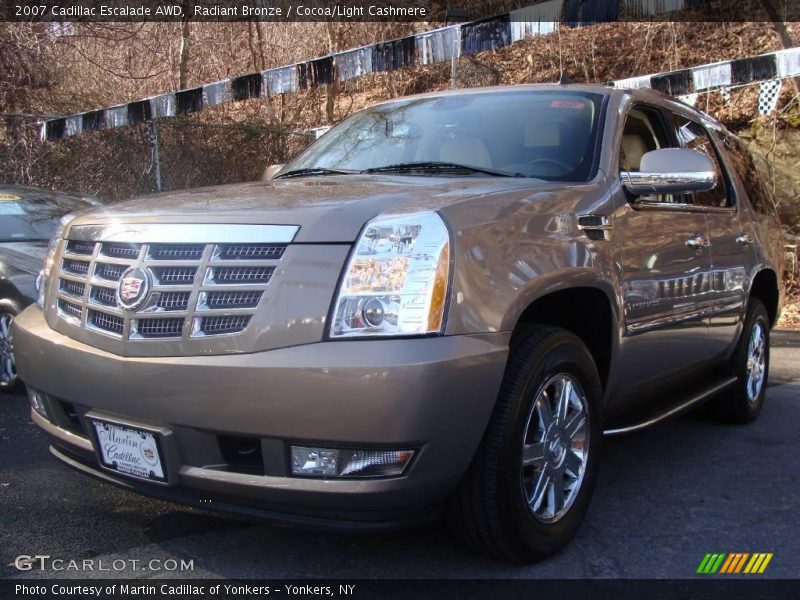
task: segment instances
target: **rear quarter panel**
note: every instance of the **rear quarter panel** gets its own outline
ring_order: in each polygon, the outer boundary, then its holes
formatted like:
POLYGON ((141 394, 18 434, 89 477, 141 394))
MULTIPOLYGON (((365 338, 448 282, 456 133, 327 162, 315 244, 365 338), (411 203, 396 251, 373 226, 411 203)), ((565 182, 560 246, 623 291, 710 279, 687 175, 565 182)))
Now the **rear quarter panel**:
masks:
POLYGON ((777 275, 778 291, 778 302, 776 322, 779 317, 785 295, 783 280, 786 259, 785 254, 783 231, 774 202, 774 196, 769 192, 771 206, 756 210, 753 204, 752 197, 753 190, 748 187, 749 171, 753 165, 739 164, 734 153, 729 150, 724 142, 725 137, 737 137, 713 120, 706 123, 713 132, 716 142, 732 180, 740 207, 740 213, 755 240, 754 247, 754 261, 747 282, 749 286, 757 274, 764 269, 772 270, 777 275))

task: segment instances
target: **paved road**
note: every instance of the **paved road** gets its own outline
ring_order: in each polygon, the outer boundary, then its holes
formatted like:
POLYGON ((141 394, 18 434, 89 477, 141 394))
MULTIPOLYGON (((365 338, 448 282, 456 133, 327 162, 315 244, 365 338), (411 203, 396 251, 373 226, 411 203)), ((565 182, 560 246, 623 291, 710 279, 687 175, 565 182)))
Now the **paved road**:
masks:
MULTIPOLYGON (((797 457, 800 422, 800 335, 776 335, 771 373, 772 383, 761 419, 748 427, 717 425, 696 413, 636 435, 608 440, 600 480, 589 514, 575 541, 560 555, 531 567, 513 567, 476 557, 458 548, 442 527, 376 535, 344 535, 278 528, 209 514, 137 496, 71 471, 49 456, 45 436, 31 424, 23 396, 0 396, 0 568, 5 575, 21 576, 9 564, 20 554, 45 554, 64 559, 100 558, 106 566, 114 560, 194 559, 194 571, 179 573, 184 577, 358 578, 565 577, 689 578, 706 552, 774 552, 767 574, 773 577, 798 577, 800 558, 800 461, 797 457)), ((160 577, 165 572, 126 572, 125 577, 160 577)), ((67 571, 58 576, 87 577, 92 573, 67 571)), ((52 572, 30 571, 27 576, 53 576, 52 572)))

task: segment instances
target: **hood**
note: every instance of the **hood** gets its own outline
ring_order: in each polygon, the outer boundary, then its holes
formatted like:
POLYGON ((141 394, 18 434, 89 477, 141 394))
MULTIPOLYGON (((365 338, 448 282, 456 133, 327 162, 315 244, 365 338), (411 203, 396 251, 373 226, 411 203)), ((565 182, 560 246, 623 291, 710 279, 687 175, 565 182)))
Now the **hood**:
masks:
POLYGON ((32 274, 38 274, 43 266, 46 255, 49 241, 29 241, 27 242, 12 242, 0 243, 0 262, 17 270, 32 274))
POLYGON ((534 179, 481 177, 430 177, 367 175, 345 175, 341 176, 323 176, 236 184, 165 193, 142 197, 85 213, 73 221, 72 225, 97 225, 122 222, 133 223, 209 223, 284 224, 301 226, 294 242, 354 242, 365 223, 383 212, 396 211, 438 210, 447 206, 486 195, 523 189, 536 189, 555 184, 534 179))

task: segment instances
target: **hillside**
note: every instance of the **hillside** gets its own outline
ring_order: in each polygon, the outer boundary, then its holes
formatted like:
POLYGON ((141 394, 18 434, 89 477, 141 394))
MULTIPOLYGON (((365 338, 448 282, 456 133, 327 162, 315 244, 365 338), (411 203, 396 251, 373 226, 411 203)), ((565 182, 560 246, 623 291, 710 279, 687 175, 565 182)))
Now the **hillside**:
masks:
MULTIPOLYGON (((390 24, 296 23, 282 26, 259 23, 72 24, 59 30, 20 24, 0 24, 0 112, 68 114, 194 86, 435 27, 434 23, 390 24)), ((162 190, 258 179, 267 164, 288 161, 311 141, 301 133, 315 126, 334 123, 373 101, 451 87, 450 62, 373 74, 292 93, 222 105, 187 116, 158 119, 158 144, 162 190)), ((772 23, 655 22, 651 23, 610 23, 581 28, 564 27, 549 35, 523 40, 503 48, 458 59, 455 71, 455 87, 567 80, 595 83, 744 57, 781 49, 787 37, 800 45, 800 23, 789 23, 781 33, 772 23)), ((156 191, 154 156, 145 124, 85 134, 55 142, 41 143, 27 121, 10 119, 0 137, 0 176, 5 181, 91 193, 114 201, 156 191)), ((776 114, 757 118, 758 86, 733 90, 727 101, 718 90, 699 96, 697 105, 746 139, 767 159, 786 231, 790 273, 786 282, 798 286, 797 245, 800 229, 800 108, 796 84, 785 82, 776 114)))

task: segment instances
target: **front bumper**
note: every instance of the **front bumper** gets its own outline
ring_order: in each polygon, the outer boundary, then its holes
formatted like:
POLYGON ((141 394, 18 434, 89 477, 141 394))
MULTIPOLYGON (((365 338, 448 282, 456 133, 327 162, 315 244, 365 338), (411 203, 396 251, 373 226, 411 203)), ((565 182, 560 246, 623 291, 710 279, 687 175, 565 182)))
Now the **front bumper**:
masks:
POLYGON ((15 322, 15 353, 21 378, 31 387, 45 394, 48 420, 33 412, 35 422, 51 436, 55 455, 75 468, 140 492, 206 508, 234 511, 275 520, 350 527, 396 525, 429 517, 464 474, 478 446, 497 396, 507 357, 508 334, 413 339, 323 342, 250 354, 209 356, 125 358, 83 344, 49 329, 37 307, 23 312, 15 322), (171 478, 165 485, 126 477, 100 466, 91 443, 86 414, 163 431, 163 451, 171 478), (289 476, 289 444, 330 447, 416 448, 416 457, 401 477, 366 479, 314 479, 289 476), (263 469, 256 472, 227 463, 220 445, 220 436, 245 436, 259 440, 263 469))

